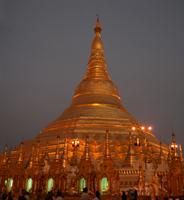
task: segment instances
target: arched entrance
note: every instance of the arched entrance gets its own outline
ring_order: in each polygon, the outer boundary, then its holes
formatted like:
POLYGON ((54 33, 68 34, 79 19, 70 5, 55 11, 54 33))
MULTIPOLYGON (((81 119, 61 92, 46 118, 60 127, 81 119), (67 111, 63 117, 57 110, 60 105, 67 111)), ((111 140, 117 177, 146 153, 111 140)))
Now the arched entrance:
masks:
POLYGON ((54 182, 53 178, 49 178, 47 182, 47 192, 48 192, 52 190, 54 186, 54 182))
POLYGON ((9 179, 5 180, 5 185, 7 189, 8 192, 11 191, 13 184, 13 178, 7 178, 9 179))
POLYGON ((103 177, 101 180, 100 187, 102 193, 107 192, 109 189, 109 183, 107 177, 103 177))
POLYGON ((87 185, 87 182, 85 178, 81 178, 79 182, 79 191, 82 192, 83 191, 83 187, 84 189, 87 185))
POLYGON ((33 182, 32 178, 28 178, 26 182, 26 188, 25 188, 27 192, 30 192, 32 190, 33 182))

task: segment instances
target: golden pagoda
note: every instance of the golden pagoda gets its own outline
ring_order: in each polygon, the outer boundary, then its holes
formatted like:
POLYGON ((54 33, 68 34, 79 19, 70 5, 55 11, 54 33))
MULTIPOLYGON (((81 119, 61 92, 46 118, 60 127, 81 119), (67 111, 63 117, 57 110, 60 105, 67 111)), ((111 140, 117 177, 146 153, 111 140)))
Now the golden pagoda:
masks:
POLYGON ((120 139, 126 139, 133 126, 137 130, 131 134, 137 136, 141 139, 146 139, 152 143, 156 146, 158 146, 159 142, 151 132, 152 131, 142 131, 141 127, 131 114, 123 107, 119 93, 117 88, 112 81, 108 72, 104 54, 104 47, 103 43, 101 39, 101 33, 102 29, 98 18, 94 30, 95 35, 91 46, 91 51, 88 63, 87 70, 82 80, 77 87, 74 93, 70 107, 66 109, 58 119, 53 122, 39 134, 37 138, 41 141, 51 141, 59 135, 63 138, 64 137, 78 138, 81 139, 89 135, 90 140, 101 141, 104 139, 105 131, 107 128, 110 132, 110 135, 112 140, 116 141, 120 139))
MULTIPOLYGON (((171 155, 173 151, 169 145, 163 144, 155 137, 150 128, 143 127, 124 107, 117 88, 111 79, 108 71, 104 53, 104 46, 101 37, 102 28, 98 17, 94 29, 94 36, 86 72, 83 78, 75 90, 71 105, 55 121, 51 123, 39 133, 37 137, 29 141, 25 141, 12 150, 5 149, 0 158, 0 186, 4 187, 8 190, 16 190, 19 188, 24 188, 28 191, 33 193, 39 190, 46 192, 53 190, 59 189, 68 194, 73 195, 82 192, 83 188, 87 186, 92 194, 98 189, 104 195, 118 195, 123 191, 133 189, 137 190, 139 195, 149 196, 150 195, 158 196, 166 194, 170 191, 172 193, 172 184, 168 185, 169 180, 168 176, 173 166, 173 161, 177 160, 177 164, 180 168, 179 175, 182 174, 182 153, 181 146, 179 156, 176 153, 171 155)), ((178 196, 181 192, 181 188, 176 191, 178 196)), ((180 185, 183 185, 183 178, 180 178, 180 185)))

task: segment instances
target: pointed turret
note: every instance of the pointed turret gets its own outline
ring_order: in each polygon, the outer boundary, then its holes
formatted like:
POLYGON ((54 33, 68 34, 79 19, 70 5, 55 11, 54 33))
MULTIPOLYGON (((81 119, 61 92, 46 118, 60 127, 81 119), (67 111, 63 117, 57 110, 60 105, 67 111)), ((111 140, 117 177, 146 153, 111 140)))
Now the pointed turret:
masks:
POLYGON ((18 160, 18 164, 21 164, 23 161, 23 142, 21 142, 20 147, 18 160))
POLYGON ((36 150, 35 161, 37 163, 39 163, 40 153, 40 141, 38 139, 37 144, 36 148, 37 146, 36 150))
POLYGON ((55 158, 56 162, 58 162, 60 157, 59 148, 60 150, 60 136, 57 136, 57 142, 56 151, 55 158))
POLYGON ((180 158, 181 161, 183 161, 183 156, 182 149, 182 145, 179 145, 180 158))
POLYGON ((105 149, 105 158, 108 159, 110 158, 110 153, 109 140, 109 132, 110 131, 106 130, 106 136, 105 149))
POLYGON ((139 172, 138 185, 138 189, 139 195, 143 195, 141 196, 145 195, 145 174, 143 173, 145 173, 142 166, 139 166, 139 172))
POLYGON ((133 144, 131 132, 129 134, 129 144, 128 148, 127 155, 123 164, 124 167, 132 167, 133 165, 135 154, 134 156, 133 144))
POLYGON ((120 97, 118 91, 116 87, 111 80, 107 70, 107 65, 105 60, 104 51, 104 47, 103 43, 101 39, 101 34, 102 28, 100 22, 98 17, 94 29, 94 34, 95 32, 94 38, 92 42, 90 55, 87 68, 87 71, 83 79, 77 88, 73 97, 73 104, 77 105, 86 104, 93 104, 98 103, 109 104, 113 104, 114 106, 121 107, 120 97))
POLYGON ((85 144, 85 159, 86 161, 89 160, 89 139, 90 138, 86 137, 85 144))
POLYGON ((174 131, 172 134, 172 138, 171 149, 171 153, 173 157, 177 157, 178 155, 178 151, 177 153, 178 149, 178 145, 176 143, 176 139, 174 131))
POLYGON ((3 164, 6 164, 7 160, 8 150, 8 145, 6 144, 4 148, 3 159, 3 164))
POLYGON ((161 162, 164 158, 163 150, 162 143, 162 142, 160 142, 160 151, 159 155, 160 153, 159 158, 161 162))
POLYGON ((102 29, 99 20, 99 18, 97 18, 96 25, 94 28, 94 32, 95 34, 91 47, 91 52, 88 63, 88 67, 87 72, 85 76, 85 78, 92 79, 105 79, 109 80, 110 78, 107 71, 107 66, 104 55, 104 47, 103 43, 101 39, 101 33, 102 29))
POLYGON ((67 138, 65 138, 64 145, 63 153, 62 166, 64 169, 66 167, 68 158, 68 150, 67 152, 68 147, 67 144, 68 146, 67 142, 67 138))
POLYGON ((29 163, 29 168, 32 168, 33 167, 34 159, 35 147, 34 142, 32 145, 30 158, 29 163))

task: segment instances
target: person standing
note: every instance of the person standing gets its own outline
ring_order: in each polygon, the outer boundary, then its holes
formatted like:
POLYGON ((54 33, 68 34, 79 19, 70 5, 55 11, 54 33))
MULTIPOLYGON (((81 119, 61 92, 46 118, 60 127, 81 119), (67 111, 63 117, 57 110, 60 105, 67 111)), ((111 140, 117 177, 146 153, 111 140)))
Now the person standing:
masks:
POLYGON ((101 200, 101 196, 99 191, 96 191, 95 195, 97 196, 92 200, 101 200))
POLYGON ((56 200, 63 200, 63 198, 60 190, 58 190, 56 196, 56 200))
POLYGON ((26 192, 24 189, 22 189, 18 198, 18 200, 26 200, 25 196, 26 192))
POLYGON ((81 200, 89 200, 88 189, 86 186, 84 189, 83 187, 83 192, 81 196, 81 200))
POLYGON ((125 191, 123 191, 122 194, 122 200, 127 200, 127 197, 125 191))
POLYGON ((8 194, 7 198, 5 199, 8 200, 13 200, 13 196, 11 190, 8 194))

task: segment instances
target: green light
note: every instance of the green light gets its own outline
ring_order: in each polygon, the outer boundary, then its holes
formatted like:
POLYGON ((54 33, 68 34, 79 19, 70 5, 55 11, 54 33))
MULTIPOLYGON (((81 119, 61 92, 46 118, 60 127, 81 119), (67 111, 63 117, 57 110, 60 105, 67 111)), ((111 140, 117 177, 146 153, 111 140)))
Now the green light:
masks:
POLYGON ((33 182, 32 178, 29 178, 26 183, 26 191, 29 192, 30 192, 32 188, 33 182))
POLYGON ((8 192, 11 191, 13 184, 13 179, 12 178, 8 178, 7 182, 6 183, 7 190, 8 192))
POLYGON ((106 192, 109 188, 108 180, 107 177, 103 177, 101 181, 101 190, 102 192, 106 192))
POLYGON ((80 192, 81 192, 84 190, 82 189, 86 187, 86 180, 83 178, 81 178, 80 181, 80 192))
POLYGON ((53 178, 49 178, 48 182, 47 183, 47 192, 51 191, 54 185, 54 181, 53 178))

